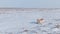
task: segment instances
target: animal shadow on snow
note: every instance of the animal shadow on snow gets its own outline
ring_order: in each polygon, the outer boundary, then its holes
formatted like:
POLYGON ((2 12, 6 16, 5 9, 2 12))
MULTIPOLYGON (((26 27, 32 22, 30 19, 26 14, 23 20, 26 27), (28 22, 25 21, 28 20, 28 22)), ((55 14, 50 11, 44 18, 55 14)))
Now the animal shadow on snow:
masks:
POLYGON ((29 22, 32 24, 39 24, 36 22, 29 22))

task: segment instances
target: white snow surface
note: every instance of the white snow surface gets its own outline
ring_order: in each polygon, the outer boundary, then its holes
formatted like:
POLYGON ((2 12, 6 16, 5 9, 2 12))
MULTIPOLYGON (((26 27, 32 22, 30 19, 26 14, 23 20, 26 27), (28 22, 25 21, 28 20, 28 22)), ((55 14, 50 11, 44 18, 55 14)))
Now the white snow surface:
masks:
POLYGON ((53 11, 19 11, 7 14, 8 13, 4 14, 0 14, 0 32, 3 34, 8 33, 9 34, 13 34, 11 33, 16 34, 60 34, 60 28, 56 28, 56 24, 60 24, 60 10, 55 10, 53 11), (37 24, 37 21, 35 21, 39 18, 42 18, 46 21, 42 24, 37 24))

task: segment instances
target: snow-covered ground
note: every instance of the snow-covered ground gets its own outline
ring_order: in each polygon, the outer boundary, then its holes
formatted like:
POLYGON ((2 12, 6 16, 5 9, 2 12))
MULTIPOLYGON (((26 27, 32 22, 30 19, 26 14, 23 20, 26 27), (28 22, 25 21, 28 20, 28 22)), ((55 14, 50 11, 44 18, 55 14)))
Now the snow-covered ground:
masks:
POLYGON ((54 11, 48 10, 50 11, 19 11, 7 14, 8 13, 4 14, 0 14, 0 32, 3 34, 7 33, 8 34, 60 34, 60 10, 52 10, 54 11), (37 24, 37 19, 39 18, 42 18, 46 21, 42 24, 37 24), (58 25, 58 26, 57 27, 57 25, 58 25))

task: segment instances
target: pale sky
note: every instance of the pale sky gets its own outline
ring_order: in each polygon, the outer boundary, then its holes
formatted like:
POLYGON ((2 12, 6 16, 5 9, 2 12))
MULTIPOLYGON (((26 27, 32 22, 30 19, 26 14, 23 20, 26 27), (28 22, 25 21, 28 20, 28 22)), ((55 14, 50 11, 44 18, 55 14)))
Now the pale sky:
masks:
POLYGON ((21 8, 60 8, 60 0, 0 0, 0 7, 8 7, 21 8))

